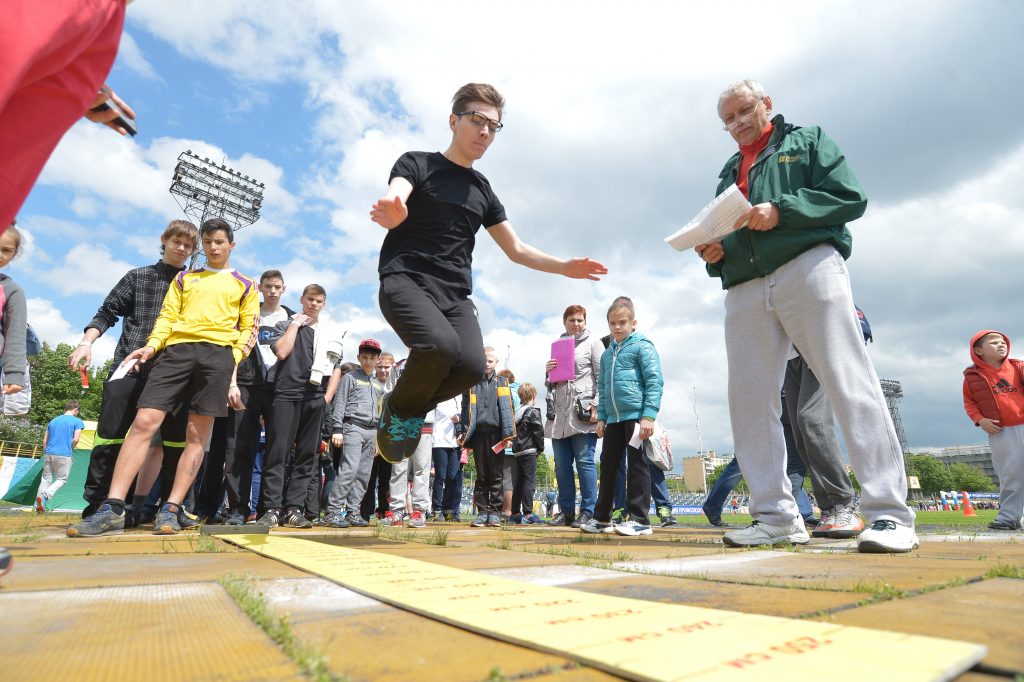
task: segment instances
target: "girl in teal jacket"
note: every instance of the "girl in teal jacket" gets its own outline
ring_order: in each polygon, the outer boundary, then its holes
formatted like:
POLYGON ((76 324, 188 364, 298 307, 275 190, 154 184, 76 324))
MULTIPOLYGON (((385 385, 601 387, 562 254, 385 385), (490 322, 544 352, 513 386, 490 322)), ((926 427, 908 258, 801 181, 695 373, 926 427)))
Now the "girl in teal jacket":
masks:
POLYGON ((663 384, 659 355, 651 341, 635 330, 636 323, 633 303, 628 297, 618 297, 608 310, 608 321, 613 341, 602 356, 600 368, 599 393, 602 397, 598 407, 597 434, 604 438, 602 453, 599 492, 593 519, 581 527, 581 531, 593 533, 613 531, 623 535, 648 535, 652 533, 648 517, 651 499, 649 471, 642 449, 627 445, 638 429, 641 441, 651 436, 660 406, 663 384), (627 482, 627 501, 628 521, 612 526, 610 522, 617 473, 622 456, 628 457, 627 482))

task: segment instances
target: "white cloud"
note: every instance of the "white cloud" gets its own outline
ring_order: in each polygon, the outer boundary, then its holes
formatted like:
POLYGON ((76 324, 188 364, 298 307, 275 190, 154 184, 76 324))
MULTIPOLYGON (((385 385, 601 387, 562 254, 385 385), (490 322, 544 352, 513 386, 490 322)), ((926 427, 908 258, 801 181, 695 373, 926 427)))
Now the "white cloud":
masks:
MULTIPOLYGON (((61 343, 65 343, 75 347, 81 339, 83 333, 81 328, 72 327, 52 301, 42 298, 30 297, 26 300, 27 305, 28 321, 39 335, 41 340, 55 346, 61 343)), ((113 356, 117 337, 109 333, 94 342, 92 350, 92 363, 98 366, 113 356)))
POLYGON ((151 63, 145 57, 130 32, 125 31, 122 36, 117 59, 118 63, 123 65, 138 75, 151 80, 162 80, 151 63))
POLYGON ((49 270, 46 275, 57 289, 66 295, 89 293, 105 295, 122 276, 127 271, 134 267, 129 263, 115 259, 106 248, 83 243, 71 248, 66 254, 61 265, 49 270))

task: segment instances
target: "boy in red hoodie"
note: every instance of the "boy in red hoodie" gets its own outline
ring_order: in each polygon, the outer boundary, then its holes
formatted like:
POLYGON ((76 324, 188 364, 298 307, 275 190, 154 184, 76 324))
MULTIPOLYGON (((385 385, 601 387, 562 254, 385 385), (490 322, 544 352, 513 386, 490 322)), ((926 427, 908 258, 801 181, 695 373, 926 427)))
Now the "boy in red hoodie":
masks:
POLYGON ((996 519, 988 525, 990 529, 1015 531, 1022 528, 1021 518, 1024 513, 1024 362, 1008 357, 1010 344, 1008 337, 998 331, 987 330, 976 333, 971 341, 971 357, 974 363, 964 371, 963 398, 966 411, 973 422, 988 434, 994 468, 1000 481, 1000 508, 996 519))

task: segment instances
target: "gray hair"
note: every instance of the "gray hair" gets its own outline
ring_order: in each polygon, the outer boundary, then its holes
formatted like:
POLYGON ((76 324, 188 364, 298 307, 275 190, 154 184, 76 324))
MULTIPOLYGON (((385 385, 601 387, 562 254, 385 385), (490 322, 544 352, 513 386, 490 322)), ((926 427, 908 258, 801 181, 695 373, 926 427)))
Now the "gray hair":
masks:
POLYGON ((719 96, 718 102, 719 106, 723 100, 744 91, 748 91, 759 100, 763 100, 767 95, 765 89, 758 81, 751 79, 745 79, 734 83, 728 86, 719 96))

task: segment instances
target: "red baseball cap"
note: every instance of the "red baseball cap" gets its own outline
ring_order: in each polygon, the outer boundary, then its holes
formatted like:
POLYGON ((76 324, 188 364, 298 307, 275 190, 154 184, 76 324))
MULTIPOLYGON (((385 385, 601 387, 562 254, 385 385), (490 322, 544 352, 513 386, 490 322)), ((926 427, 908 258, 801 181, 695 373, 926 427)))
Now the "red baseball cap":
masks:
POLYGON ((361 353, 365 350, 376 351, 374 352, 380 353, 382 349, 379 342, 371 338, 368 338, 361 341, 359 345, 359 352, 361 353))

